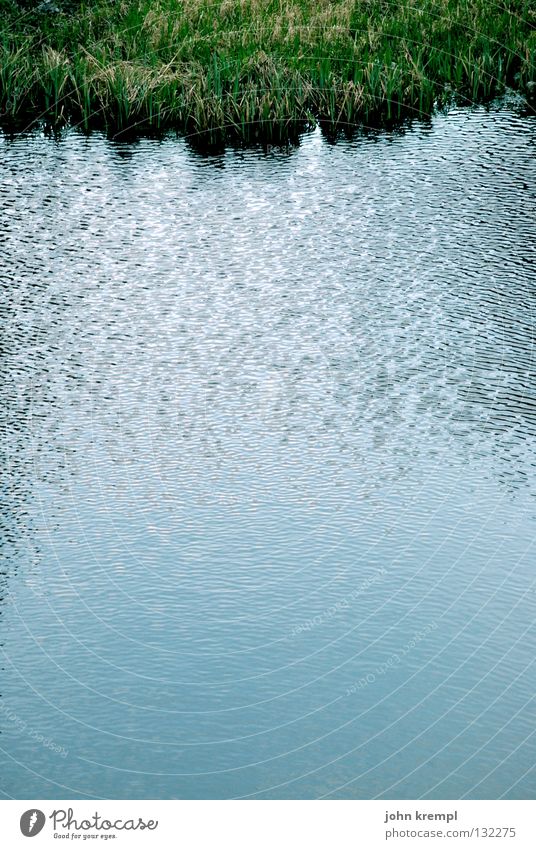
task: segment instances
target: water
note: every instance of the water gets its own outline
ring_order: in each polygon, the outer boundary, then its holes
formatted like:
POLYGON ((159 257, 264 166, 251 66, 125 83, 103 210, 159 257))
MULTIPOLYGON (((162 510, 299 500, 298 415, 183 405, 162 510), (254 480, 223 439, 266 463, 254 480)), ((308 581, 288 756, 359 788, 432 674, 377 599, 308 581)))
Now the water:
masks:
POLYGON ((497 798, 533 798, 536 788, 534 584, 536 387, 535 366, 534 120, 504 107, 456 111, 398 134, 380 134, 330 146, 315 132, 292 152, 232 152, 202 159, 176 139, 122 144, 71 133, 58 142, 35 135, 1 143, 2 393, 5 467, 0 636, 2 652, 0 785, 3 796, 19 798, 497 798))

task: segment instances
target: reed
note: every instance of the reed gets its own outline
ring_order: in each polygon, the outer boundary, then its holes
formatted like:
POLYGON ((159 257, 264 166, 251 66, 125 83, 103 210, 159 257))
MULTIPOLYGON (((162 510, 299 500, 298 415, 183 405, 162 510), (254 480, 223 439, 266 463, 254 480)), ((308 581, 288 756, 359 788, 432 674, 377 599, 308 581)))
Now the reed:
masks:
POLYGON ((144 132, 173 128, 192 137, 215 142, 236 138, 242 141, 284 141, 316 121, 333 131, 361 124, 396 121, 408 115, 424 116, 451 100, 466 103, 485 101, 511 86, 529 95, 534 90, 536 47, 534 0, 245 0, 96 0, 92 3, 58 0, 59 11, 20 6, 13 0, 0 0, 0 111, 3 121, 30 123, 44 119, 57 126, 69 122, 86 128, 103 127, 113 133, 132 131, 144 132))

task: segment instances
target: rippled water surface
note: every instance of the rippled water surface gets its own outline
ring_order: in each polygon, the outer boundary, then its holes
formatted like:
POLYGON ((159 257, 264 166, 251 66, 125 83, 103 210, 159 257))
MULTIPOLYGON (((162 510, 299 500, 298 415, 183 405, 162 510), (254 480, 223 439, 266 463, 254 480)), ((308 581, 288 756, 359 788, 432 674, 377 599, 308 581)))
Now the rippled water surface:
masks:
POLYGON ((455 112, 400 134, 371 136, 330 146, 315 132, 292 152, 232 152, 202 159, 176 139, 125 144, 68 133, 60 142, 36 136, 0 141, 2 385, 4 478, 1 589, 0 787, 4 795, 19 798, 327 797, 532 798, 536 790, 534 579, 536 523, 535 225, 534 121, 505 108, 455 112))

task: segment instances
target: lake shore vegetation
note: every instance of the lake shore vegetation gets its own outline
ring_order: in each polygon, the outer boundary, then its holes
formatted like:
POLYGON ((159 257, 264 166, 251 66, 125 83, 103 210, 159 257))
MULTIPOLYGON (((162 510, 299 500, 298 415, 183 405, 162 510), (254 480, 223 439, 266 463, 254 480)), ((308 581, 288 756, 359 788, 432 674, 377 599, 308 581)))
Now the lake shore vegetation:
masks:
POLYGON ((531 0, 311 0, 221 0, 218 4, 199 0, 46 0, 40 3, 0 0, 0 112, 3 123, 27 127, 40 120, 58 128, 71 123, 86 129, 101 127, 112 133, 177 130, 193 139, 284 142, 302 129, 317 124, 333 129, 400 121, 407 116, 424 117, 445 104, 483 102, 513 87, 530 100, 534 93, 536 50, 536 4, 531 0))

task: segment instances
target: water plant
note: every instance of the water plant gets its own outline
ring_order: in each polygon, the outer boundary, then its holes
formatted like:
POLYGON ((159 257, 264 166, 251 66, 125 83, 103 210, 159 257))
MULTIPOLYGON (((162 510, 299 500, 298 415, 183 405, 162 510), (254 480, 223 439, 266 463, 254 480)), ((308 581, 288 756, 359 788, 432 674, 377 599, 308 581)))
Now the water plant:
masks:
POLYGON ((88 128, 99 125, 111 132, 162 130, 171 126, 193 138, 283 141, 315 122, 332 129, 364 123, 399 120, 406 115, 424 116, 453 98, 461 102, 485 101, 512 86, 529 95, 534 88, 536 51, 536 8, 531 0, 281 0, 95 0, 56 0, 57 4, 18 5, 16 0, 0 0, 0 113, 3 120, 25 125, 41 118, 59 126, 67 121, 88 128))

